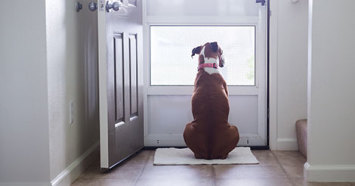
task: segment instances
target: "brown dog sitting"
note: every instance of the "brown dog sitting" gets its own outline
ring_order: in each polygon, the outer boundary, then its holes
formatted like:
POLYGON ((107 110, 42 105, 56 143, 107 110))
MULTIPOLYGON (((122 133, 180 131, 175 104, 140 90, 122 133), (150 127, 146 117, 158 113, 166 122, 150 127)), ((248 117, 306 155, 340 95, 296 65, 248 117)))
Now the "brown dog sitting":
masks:
POLYGON ((195 158, 202 159, 223 159, 227 158, 229 152, 235 148, 239 140, 239 133, 237 127, 231 126, 228 122, 229 108, 228 93, 226 83, 217 68, 217 58, 219 61, 219 66, 224 67, 224 59, 222 53, 223 52, 216 42, 207 43, 202 46, 197 47, 192 50, 192 56, 199 53, 199 66, 197 75, 195 80, 193 96, 192 97, 192 111, 194 119, 191 123, 187 124, 183 134, 185 142, 190 149, 194 152, 195 158))

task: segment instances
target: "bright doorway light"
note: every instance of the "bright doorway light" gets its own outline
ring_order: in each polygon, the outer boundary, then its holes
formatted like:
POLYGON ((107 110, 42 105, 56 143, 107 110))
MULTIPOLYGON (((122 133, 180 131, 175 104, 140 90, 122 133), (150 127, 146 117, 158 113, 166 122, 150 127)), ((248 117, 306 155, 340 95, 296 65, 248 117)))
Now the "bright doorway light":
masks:
POLYGON ((221 72, 228 85, 255 85, 255 26, 151 26, 150 29, 151 38, 150 42, 151 46, 151 85, 193 85, 197 70, 197 57, 191 59, 191 52, 193 48, 201 45, 207 42, 217 41, 220 46, 223 50, 226 61, 225 67, 220 69, 221 72))

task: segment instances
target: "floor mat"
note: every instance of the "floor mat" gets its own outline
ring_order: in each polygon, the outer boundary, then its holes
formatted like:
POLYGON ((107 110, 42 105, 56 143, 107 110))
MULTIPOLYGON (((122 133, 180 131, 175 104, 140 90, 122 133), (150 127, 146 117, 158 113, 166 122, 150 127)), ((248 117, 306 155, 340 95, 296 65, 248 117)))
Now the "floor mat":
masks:
POLYGON ((258 164, 258 161, 251 151, 249 147, 237 147, 232 151, 230 152, 227 158, 223 160, 219 159, 208 160, 202 159, 196 159, 192 151, 188 148, 178 149, 180 148, 158 148, 155 153, 154 158, 154 165, 186 165, 209 164, 258 164))

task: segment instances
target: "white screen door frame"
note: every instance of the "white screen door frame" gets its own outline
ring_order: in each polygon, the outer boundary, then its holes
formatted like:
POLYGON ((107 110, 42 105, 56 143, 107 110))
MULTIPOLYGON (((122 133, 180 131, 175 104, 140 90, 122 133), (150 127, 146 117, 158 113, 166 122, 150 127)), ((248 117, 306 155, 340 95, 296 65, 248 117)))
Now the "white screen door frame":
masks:
MULTIPOLYGON (((255 86, 228 86, 230 106, 229 122, 237 126, 240 133, 240 140, 237 146, 267 146, 268 141, 267 136, 267 5, 263 6, 252 1, 248 0, 236 1, 234 2, 243 2, 246 7, 253 10, 247 11, 252 15, 230 15, 206 16, 204 12, 198 13, 198 9, 192 9, 200 6, 191 5, 205 2, 204 6, 210 2, 215 5, 216 1, 207 0, 181 0, 178 4, 172 5, 162 0, 152 0, 148 1, 143 1, 143 23, 144 45, 144 96, 144 142, 145 146, 186 146, 182 136, 185 125, 192 121, 191 106, 191 97, 193 90, 193 86, 152 86, 150 81, 151 73, 151 59, 150 36, 151 26, 255 26, 255 86), (191 11, 186 9, 188 6, 191 11), (239 122, 242 120, 246 122, 239 122)), ((223 0, 217 3, 226 3, 224 10, 231 1, 223 0)), ((229 6, 238 6, 237 4, 233 3, 229 6)), ((228 66, 228 56, 225 55, 228 66)), ((193 62, 197 63, 197 59, 193 62)))

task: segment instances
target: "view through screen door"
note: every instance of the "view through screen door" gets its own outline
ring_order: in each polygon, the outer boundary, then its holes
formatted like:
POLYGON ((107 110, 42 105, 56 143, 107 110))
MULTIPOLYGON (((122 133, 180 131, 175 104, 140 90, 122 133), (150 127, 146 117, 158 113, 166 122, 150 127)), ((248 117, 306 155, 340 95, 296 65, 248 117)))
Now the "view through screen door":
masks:
POLYGON ((118 1, 111 1, 99 0, 98 18, 99 68, 99 89, 100 111, 100 147, 101 169, 109 169, 139 150, 143 147, 143 102, 142 95, 143 75, 142 67, 142 8, 140 0, 118 1))
POLYGON ((207 42, 217 41, 219 45, 223 50, 226 61, 225 67, 220 70, 228 85, 230 106, 229 123, 238 127, 241 136, 238 146, 267 146, 267 60, 266 56, 267 46, 267 6, 262 1, 238 0, 221 0, 217 1, 211 0, 180 0, 176 1, 156 0, 144 1, 143 7, 144 41, 144 57, 147 61, 144 65, 145 78, 144 111, 145 119, 144 134, 144 142, 146 146, 185 146, 182 134, 186 124, 193 120, 191 109, 191 99, 195 77, 197 73, 197 57, 191 59, 191 50, 195 47, 202 45, 207 42))

